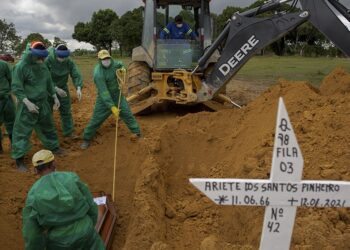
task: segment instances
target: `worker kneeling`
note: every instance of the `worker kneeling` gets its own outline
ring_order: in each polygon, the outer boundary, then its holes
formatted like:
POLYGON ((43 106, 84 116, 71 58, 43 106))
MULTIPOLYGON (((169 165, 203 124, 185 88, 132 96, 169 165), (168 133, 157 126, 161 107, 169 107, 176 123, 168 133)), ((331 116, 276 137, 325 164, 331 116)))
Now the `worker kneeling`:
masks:
POLYGON ((25 250, 57 249, 64 250, 87 249, 96 250, 105 249, 103 242, 95 229, 95 225, 98 217, 98 209, 86 184, 80 181, 79 177, 75 173, 69 172, 56 172, 53 152, 46 150, 41 150, 34 155, 32 159, 36 174, 42 176, 32 187, 29 192, 23 212, 23 234, 25 242, 25 250))

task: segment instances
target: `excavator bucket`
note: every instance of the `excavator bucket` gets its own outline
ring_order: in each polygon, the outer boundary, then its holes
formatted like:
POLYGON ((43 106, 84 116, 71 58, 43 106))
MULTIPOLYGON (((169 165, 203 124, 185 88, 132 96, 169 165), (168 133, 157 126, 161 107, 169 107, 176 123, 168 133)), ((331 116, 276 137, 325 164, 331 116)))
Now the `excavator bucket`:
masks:
POLYGON ((310 16, 309 21, 321 32, 341 50, 342 50, 345 55, 350 56, 350 13, 348 9, 337 0, 301 0, 302 9, 309 12, 310 16))

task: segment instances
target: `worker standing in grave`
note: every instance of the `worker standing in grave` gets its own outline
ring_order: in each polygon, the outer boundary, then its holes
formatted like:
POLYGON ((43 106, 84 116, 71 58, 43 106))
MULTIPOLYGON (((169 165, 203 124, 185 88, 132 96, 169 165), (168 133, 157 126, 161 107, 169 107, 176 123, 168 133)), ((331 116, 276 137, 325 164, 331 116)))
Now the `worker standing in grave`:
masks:
POLYGON ((7 62, 0 59, 0 154, 3 153, 2 141, 3 137, 1 129, 1 125, 4 124, 10 141, 12 142, 12 138, 13 128, 15 117, 15 106, 13 100, 11 96, 11 88, 12 74, 10 66, 7 62))
POLYGON ((197 40, 198 38, 194 31, 193 31, 187 23, 183 22, 183 19, 181 15, 177 15, 175 18, 174 22, 169 23, 161 32, 160 35, 160 39, 167 39, 165 38, 172 39, 184 39, 187 37, 185 36, 190 36, 192 40, 197 40))
POLYGON ((112 113, 117 120, 120 116, 132 133, 131 139, 136 140, 141 137, 140 127, 131 111, 126 99, 123 95, 119 95, 121 90, 117 79, 116 71, 120 69, 124 69, 124 66, 122 62, 114 60, 112 58, 107 50, 102 50, 98 52, 98 57, 99 61, 94 70, 94 80, 98 93, 92 117, 84 131, 83 138, 84 142, 80 145, 82 149, 87 149, 89 146, 92 139, 95 135, 97 130, 112 113), (118 107, 118 103, 120 103, 120 107, 118 107), (119 101, 119 96, 122 99, 119 101))
POLYGON ((49 71, 44 63, 44 59, 48 56, 48 52, 45 46, 42 42, 32 42, 32 44, 26 48, 21 60, 14 68, 12 76, 12 93, 16 96, 18 103, 13 131, 12 146, 12 158, 16 160, 17 169, 21 171, 29 171, 24 162, 24 157, 31 147, 30 142, 30 138, 34 128, 37 135, 45 147, 57 154, 62 154, 59 144, 58 137, 54 123, 51 108, 48 102, 48 95, 54 99, 54 105, 53 109, 57 110, 60 105, 49 71))
MULTIPOLYGON (((71 76, 76 92, 78 100, 80 101, 82 97, 82 93, 83 83, 81 74, 73 60, 70 57, 70 52, 65 44, 59 44, 55 49, 51 49, 49 55, 45 61, 45 62, 48 67, 61 105, 59 109, 61 120, 61 124, 64 137, 69 137, 75 139, 78 137, 74 134, 74 127, 71 109, 71 98, 68 86, 67 84, 69 75, 71 76)), ((50 104, 53 104, 53 99, 49 98, 50 104)))
POLYGON ((76 174, 71 172, 56 172, 56 167, 53 153, 48 150, 42 150, 33 155, 32 161, 35 173, 41 177, 36 181, 28 193, 25 206, 22 212, 23 224, 22 232, 25 244, 25 250, 43 250, 47 249, 54 250, 74 250, 78 249, 91 250, 101 250, 105 249, 104 244, 102 240, 95 229, 98 217, 98 209, 86 184, 82 182, 76 174))

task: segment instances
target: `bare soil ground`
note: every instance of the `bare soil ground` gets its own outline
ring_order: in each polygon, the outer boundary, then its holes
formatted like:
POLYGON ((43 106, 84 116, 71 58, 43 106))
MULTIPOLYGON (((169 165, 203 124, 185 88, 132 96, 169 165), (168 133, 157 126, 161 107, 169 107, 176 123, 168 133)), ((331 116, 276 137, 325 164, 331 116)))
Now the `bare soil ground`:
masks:
MULTIPOLYGON (((338 69, 325 79, 320 90, 313 88, 305 82, 289 82, 284 80, 265 91, 265 87, 256 83, 235 82, 229 86, 228 93, 237 103, 250 103, 241 110, 233 109, 214 113, 206 112, 185 115, 177 113, 161 113, 148 116, 138 117, 145 138, 137 142, 130 141, 128 132, 124 124, 120 123, 120 133, 118 139, 118 156, 116 198, 118 220, 113 249, 150 249, 155 250, 178 249, 257 249, 260 239, 264 209, 252 207, 220 207, 215 205, 190 185, 188 179, 194 177, 269 178, 278 98, 283 96, 305 159, 303 179, 311 179, 350 180, 350 95, 350 83, 349 74, 343 70, 338 69), (250 92, 248 96, 241 93, 250 92)), ((85 151, 79 149, 79 141, 66 140, 60 137, 62 146, 66 151, 66 155, 57 159, 59 170, 75 171, 89 186, 92 191, 112 192, 112 184, 114 141, 114 121, 111 117, 100 130, 91 148, 85 151)), ((291 249, 350 249, 350 209, 308 209, 298 209, 291 249)), ((22 174, 16 171, 13 162, 9 157, 8 143, 5 154, 0 156, 0 240, 2 249, 23 249, 23 241, 21 235, 21 212, 29 189, 36 179, 33 173, 22 174)), ((79 104, 74 98, 73 109, 77 132, 81 133, 89 118, 94 104, 95 90, 93 84, 87 84, 83 101, 79 104)), ((33 153, 41 147, 34 135, 34 146, 28 157, 28 164, 33 153)))

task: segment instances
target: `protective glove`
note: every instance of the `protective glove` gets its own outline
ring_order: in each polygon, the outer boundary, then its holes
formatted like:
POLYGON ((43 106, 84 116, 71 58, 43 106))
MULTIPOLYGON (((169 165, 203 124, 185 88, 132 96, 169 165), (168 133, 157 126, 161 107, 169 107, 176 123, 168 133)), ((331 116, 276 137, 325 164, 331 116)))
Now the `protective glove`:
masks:
POLYGON ((60 97, 67 97, 67 95, 66 91, 63 90, 63 89, 56 87, 55 88, 55 89, 57 93, 60 97))
POLYGON ((53 95, 54 101, 53 109, 55 110, 58 110, 60 106, 60 102, 56 94, 53 95))
POLYGON ((39 107, 37 106, 26 98, 25 99, 24 97, 23 102, 26 106, 30 113, 34 113, 39 114, 39 107))
POLYGON ((77 97, 79 102, 80 102, 82 98, 82 94, 81 87, 77 87, 77 97))
POLYGON ((112 112, 115 117, 115 119, 118 119, 119 118, 120 110, 121 109, 119 109, 115 106, 114 105, 111 109, 112 112))
POLYGON ((117 69, 117 74, 120 74, 118 75, 122 76, 126 74, 126 69, 124 68, 119 68, 121 69, 117 69))

